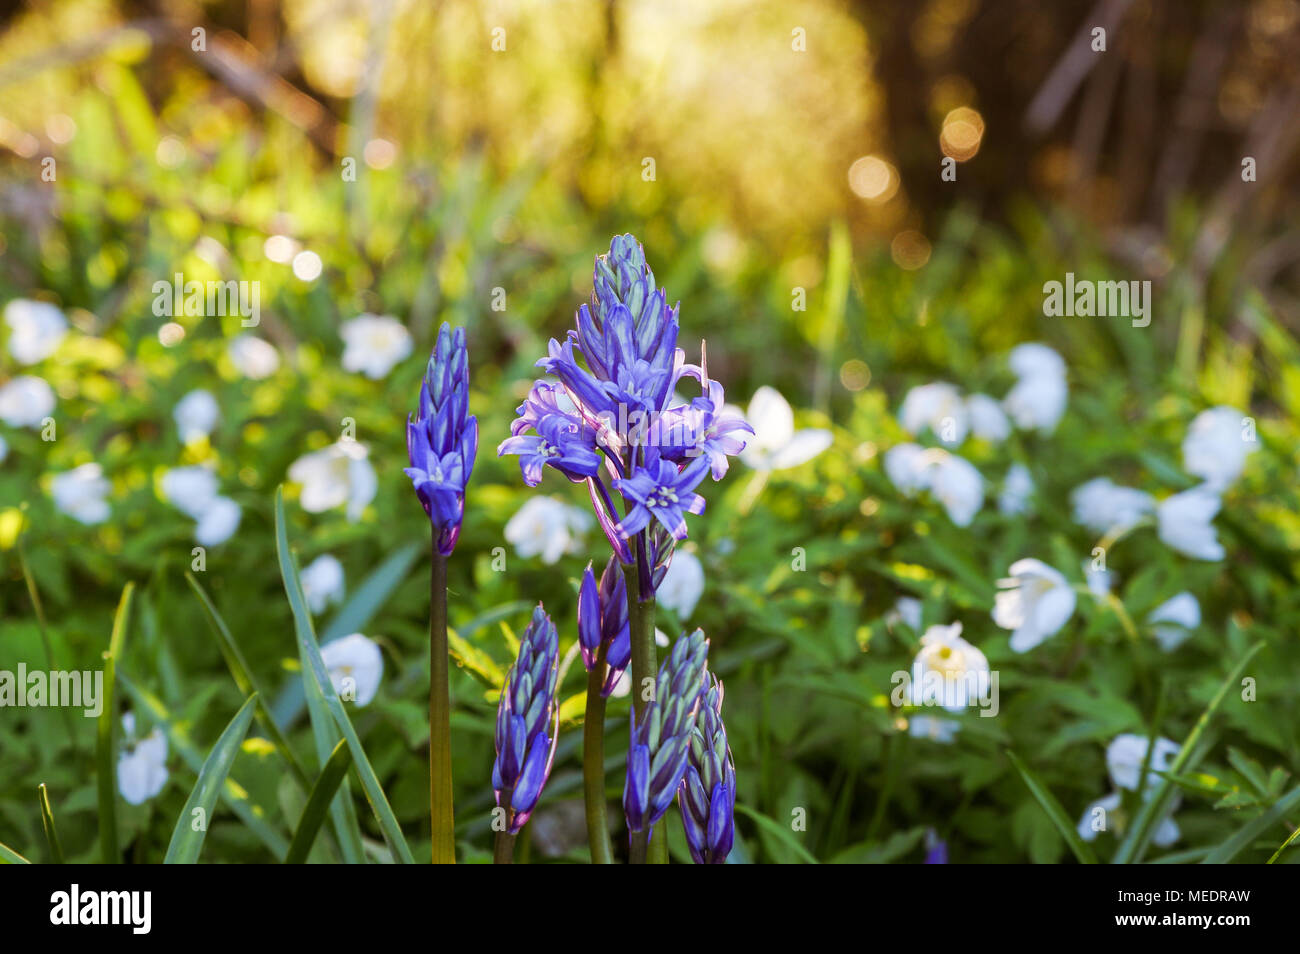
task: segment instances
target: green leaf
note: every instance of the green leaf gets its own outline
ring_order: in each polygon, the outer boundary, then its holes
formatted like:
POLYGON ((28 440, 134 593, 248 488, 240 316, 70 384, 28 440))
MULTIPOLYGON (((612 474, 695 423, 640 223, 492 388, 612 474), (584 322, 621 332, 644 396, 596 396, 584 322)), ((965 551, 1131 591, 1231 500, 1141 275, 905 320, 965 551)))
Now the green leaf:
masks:
MULTIPOLYGON (((310 614, 299 615, 297 607, 305 604, 292 555, 288 555, 292 575, 282 575, 293 611, 299 662, 300 677, 294 684, 305 700, 318 761, 322 769, 341 738, 316 679, 308 677, 309 668, 304 647, 309 635, 314 636, 310 614), (294 590, 290 590, 287 579, 294 580, 294 590), (293 601, 295 592, 299 602, 293 601)), ((343 861, 347 864, 361 864, 365 862, 365 851, 362 836, 347 781, 343 779, 330 807, 332 823, 343 861)), ((281 550, 277 526, 277 553, 281 550)), ((287 554, 287 542, 283 548, 287 554)))
POLYGON ((925 830, 922 826, 895 833, 879 843, 867 842, 841 850, 831 860, 831 864, 886 864, 904 856, 918 846, 924 838, 925 830))
POLYGON ((257 719, 276 749, 289 766, 294 778, 306 792, 308 785, 308 779, 305 771, 295 755, 265 701, 265 697, 253 676, 238 645, 221 615, 193 574, 188 572, 184 575, 200 602, 232 676, 244 697, 257 696, 257 719))
POLYGON ((1268 795, 1268 781, 1262 766, 1234 747, 1228 747, 1227 756, 1229 762, 1255 790, 1258 795, 1268 795))
POLYGON ((31 864, 29 860, 3 843, 0 843, 0 863, 7 864, 31 864))
POLYGON ((62 847, 57 831, 45 783, 41 783, 38 787, 38 794, 43 827, 51 855, 51 861, 55 864, 64 864, 64 857, 62 847))
MULTIPOLYGON (((1288 812, 1300 803, 1300 786, 1297 786, 1276 802, 1273 806, 1242 826, 1239 830, 1217 846, 1201 863, 1205 864, 1225 864, 1229 862, 1269 828, 1283 820, 1288 812)), ((1270 862, 1277 857, 1295 835, 1293 834, 1273 855, 1270 862)))
POLYGON ((736 804, 736 810, 752 819, 766 832, 780 841, 794 852, 804 863, 813 864, 819 864, 818 860, 807 850, 787 827, 768 817, 741 804, 736 804))
POLYGON ((1152 770, 1158 777, 1167 778, 1185 791, 1215 796, 1223 796, 1228 789, 1220 783, 1217 778, 1200 773, 1183 776, 1159 770, 1152 770))
POLYGON ((108 650, 104 654, 104 682, 102 708, 97 724, 97 740, 96 753, 99 826, 102 862, 106 864, 120 863, 117 832, 115 742, 116 724, 114 698, 116 665, 121 656, 127 631, 135 583, 128 582, 124 588, 116 611, 108 650))
POLYGON ((299 864, 305 861, 334 796, 352 761, 351 754, 345 741, 341 740, 335 748, 312 789, 308 802, 303 811, 288 852, 284 860, 285 864, 299 864))
POLYGON ((222 733, 204 763, 194 787, 174 829, 164 861, 165 864, 192 864, 197 862, 220 792, 253 718, 256 705, 256 696, 250 696, 222 733), (202 823, 196 831, 193 823, 194 811, 202 809, 202 823))
POLYGON ((1097 860, 1090 846, 1082 839, 1058 800, 1036 774, 1011 750, 1007 750, 1006 754, 1033 796, 1039 804, 1080 863, 1087 864, 1096 864, 1097 860))
POLYGON ((363 631, 401 582, 405 579, 418 556, 421 548, 418 544, 411 543, 397 550, 369 575, 353 593, 323 631, 320 642, 327 643, 355 632, 363 631))
MULTIPOLYGON (((161 727, 167 738, 169 750, 178 752, 188 767, 196 776, 202 769, 204 758, 202 753, 159 698, 137 686, 124 672, 118 674, 118 680, 131 698, 137 709, 148 714, 151 721, 161 727)), ((222 787, 221 800, 262 842, 276 859, 282 858, 288 850, 289 841, 267 820, 267 812, 262 806, 253 802, 248 792, 228 777, 222 787)))
MULTIPOLYGON (((1166 776, 1157 790, 1143 802, 1137 817, 1118 848, 1113 860, 1115 864, 1139 863, 1154 834, 1158 821, 1167 814, 1174 793, 1174 783, 1166 776)), ((1213 718, 1249 662, 1264 646, 1264 642, 1256 642, 1234 666, 1191 730, 1177 755, 1166 769, 1168 775, 1179 776, 1195 767, 1193 754, 1213 718)))
MULTIPOLYGON (((314 691, 318 692, 348 744, 365 794, 395 861, 407 863, 415 862, 386 797, 343 705, 337 694, 321 657, 295 565, 290 554, 284 514, 283 490, 280 486, 275 495, 275 511, 277 550, 281 573, 295 621, 304 682, 310 707, 314 691)), ((330 739, 331 751, 337 739, 330 739)))

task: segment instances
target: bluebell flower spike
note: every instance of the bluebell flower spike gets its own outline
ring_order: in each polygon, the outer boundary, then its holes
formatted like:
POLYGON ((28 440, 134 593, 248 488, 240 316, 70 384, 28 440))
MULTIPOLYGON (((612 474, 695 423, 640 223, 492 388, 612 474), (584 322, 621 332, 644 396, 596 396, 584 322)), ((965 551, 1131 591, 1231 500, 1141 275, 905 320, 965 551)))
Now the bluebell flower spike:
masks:
POLYGON ((465 330, 444 323, 439 332, 421 387, 417 413, 408 418, 407 435, 409 466, 405 470, 437 535, 437 547, 440 554, 447 557, 454 550, 462 525, 466 487, 472 473, 478 444, 477 419, 468 415, 468 360, 465 330))
POLYGON ((554 380, 537 380, 497 453, 518 455, 524 483, 536 487, 549 466, 573 482, 586 481, 595 514, 620 564, 638 564, 640 598, 649 599, 666 566, 672 548, 648 540, 661 528, 677 540, 687 537, 687 515, 702 513, 705 499, 695 491, 707 475, 718 481, 726 474, 730 457, 740 453, 753 427, 726 408, 722 385, 709 377, 704 346, 699 366, 685 364, 685 352, 677 347, 680 328, 678 304, 671 307, 648 264, 642 247, 631 234, 613 238, 608 253, 596 257, 591 302, 579 307, 574 329, 562 340, 551 339, 539 364, 554 380), (684 376, 696 379, 703 394, 687 403, 672 406, 674 389, 684 376))
POLYGON ((709 673, 709 683, 698 710, 690 742, 688 761, 680 787, 679 803, 688 844, 693 860, 699 864, 723 864, 733 846, 736 785, 734 764, 722 719, 723 688, 721 682, 709 673))
POLYGON ((495 734, 496 752, 492 780, 498 806, 508 808, 508 832, 518 834, 536 807, 551 770, 558 736, 558 706, 556 696, 558 672, 558 636, 553 624, 539 603, 521 639, 517 658, 508 675, 499 700, 495 734))
POLYGON ((646 831, 650 837, 653 827, 666 813, 678 791, 687 767, 697 712, 704 689, 704 676, 707 663, 708 641, 701 630, 680 637, 659 669, 652 699, 639 721, 633 712, 624 793, 624 809, 630 832, 646 831))

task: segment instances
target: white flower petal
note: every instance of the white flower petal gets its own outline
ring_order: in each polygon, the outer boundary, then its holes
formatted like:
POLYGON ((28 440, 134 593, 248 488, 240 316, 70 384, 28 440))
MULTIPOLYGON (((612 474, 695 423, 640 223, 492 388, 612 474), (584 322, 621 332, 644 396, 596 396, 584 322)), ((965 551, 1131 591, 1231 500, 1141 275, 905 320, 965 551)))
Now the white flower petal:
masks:
POLYGON ((354 633, 321 646, 321 657, 330 675, 334 688, 345 701, 353 702, 358 706, 365 706, 372 701, 378 690, 383 675, 383 658, 378 644, 360 633, 354 633))

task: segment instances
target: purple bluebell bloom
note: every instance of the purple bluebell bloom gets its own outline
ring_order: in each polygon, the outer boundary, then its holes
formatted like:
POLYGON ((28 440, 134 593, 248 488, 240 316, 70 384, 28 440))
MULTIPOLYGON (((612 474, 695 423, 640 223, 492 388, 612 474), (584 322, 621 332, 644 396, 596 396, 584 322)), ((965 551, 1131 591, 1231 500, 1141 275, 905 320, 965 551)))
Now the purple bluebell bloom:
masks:
POLYGON ((517 660, 508 675, 499 700, 495 734, 496 752, 492 780, 498 806, 507 807, 509 815, 509 833, 516 834, 521 830, 536 806, 551 770, 558 734, 557 674, 558 639, 555 627, 539 602, 521 640, 517 660))
POLYGON ((574 482, 582 482, 598 473, 601 466, 601 455, 583 441, 580 425, 559 414, 547 414, 536 423, 536 434, 515 436, 503 441, 498 450, 499 455, 519 454, 522 476, 527 486, 536 486, 541 482, 543 466, 554 467, 574 482))
POLYGON ((723 688, 721 682, 709 674, 709 686, 699 707, 689 748, 690 754, 680 787, 679 800, 683 823, 692 858, 699 864, 722 864, 733 846, 736 781, 734 765, 721 715, 723 688))
POLYGON ((729 468, 729 457, 738 455, 744 448, 747 442, 743 434, 753 434, 753 428, 743 417, 727 413, 724 392, 721 384, 707 376, 706 364, 698 368, 688 366, 683 373, 698 379, 705 394, 692 400, 688 405, 666 411, 662 417, 662 431, 665 436, 660 445, 661 455, 677 462, 689 461, 700 455, 707 456, 714 481, 722 480, 729 468))
POLYGON ((604 647, 604 658, 609 667, 602 688, 602 696, 608 696, 629 664, 631 652, 630 629, 625 580, 617 559, 612 557, 607 563, 598 585, 590 563, 585 570, 579 592, 578 615, 578 630, 583 660, 588 671, 592 671, 600 657, 600 650, 604 647))
POLYGON ((673 802, 686 770, 697 712, 704 689, 704 676, 707 663, 708 641, 700 629, 688 636, 684 634, 676 641, 668 657, 660 667, 653 700, 648 703, 639 722, 633 712, 623 804, 629 830, 635 832, 648 830, 648 837, 673 802))
POLYGON ((702 512, 705 500, 693 491, 707 474, 718 480, 727 472, 728 457, 740 453, 752 428, 739 417, 725 412, 723 388, 708 377, 703 346, 700 366, 688 365, 679 346, 679 306, 669 306, 665 292, 658 288, 641 246, 630 234, 613 238, 609 252, 596 258, 591 301, 579 308, 574 329, 562 340, 550 339, 547 355, 537 363, 555 380, 536 382, 498 453, 518 453, 525 481, 534 486, 548 464, 575 481, 586 480, 598 520, 619 562, 638 565, 640 599, 652 598, 656 577, 671 557, 672 540, 687 536, 685 514, 702 512), (674 389, 684 377, 695 378, 704 394, 687 403, 673 405, 674 389), (669 530, 672 538, 657 546, 651 538, 656 521, 669 530))
POLYGON ((705 508, 704 498, 693 492, 709 471, 708 457, 699 457, 682 471, 671 462, 662 458, 655 448, 648 450, 645 466, 637 466, 631 478, 614 480, 615 487, 633 506, 616 528, 622 537, 627 538, 641 531, 654 519, 664 526, 675 539, 680 540, 687 536, 685 513, 700 514, 705 508))
POLYGON ((468 415, 468 364, 465 331, 459 327, 453 331, 445 322, 440 330, 421 385, 418 410, 414 417, 408 416, 407 439, 410 466, 403 470, 411 479, 424 509, 438 535, 436 547, 443 556, 453 553, 462 525, 466 487, 471 475, 477 450, 477 419, 468 415))

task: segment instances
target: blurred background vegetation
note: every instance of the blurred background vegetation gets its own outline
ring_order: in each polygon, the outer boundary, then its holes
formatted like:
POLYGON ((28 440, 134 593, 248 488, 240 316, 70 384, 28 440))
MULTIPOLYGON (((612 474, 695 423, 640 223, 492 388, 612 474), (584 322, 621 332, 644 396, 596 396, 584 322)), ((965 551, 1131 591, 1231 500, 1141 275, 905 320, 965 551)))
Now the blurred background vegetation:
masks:
MULTIPOLYGON (((551 567, 514 557, 505 575, 489 565, 504 524, 525 498, 513 463, 492 456, 546 346, 590 292, 591 260, 618 231, 636 233, 671 300, 680 299, 687 354, 708 337, 710 369, 740 405, 763 383, 779 388, 809 423, 836 427, 837 452, 771 480, 754 507, 745 470, 710 492, 710 513, 691 527, 710 582, 698 613, 724 677, 743 804, 742 858, 915 858, 927 826, 952 840, 954 860, 1054 860, 1065 850, 995 751, 1011 737, 1055 765, 1070 810, 1101 794, 1101 751, 1066 748, 1144 726, 1157 701, 1136 664, 1094 671, 1095 685, 1041 721, 1042 693, 1003 728, 958 754, 903 766, 893 716, 878 698, 915 649, 887 634, 880 617, 904 591, 987 632, 993 582, 1026 544, 1020 524, 961 534, 896 499, 878 468, 878 451, 900 435, 889 413, 909 384, 944 376, 975 390, 1005 389, 1004 353, 1022 340, 1044 340, 1066 356, 1078 395, 1038 474, 1047 500, 1106 470, 1165 475, 1190 415, 1218 402, 1256 410, 1269 447, 1243 527, 1254 554, 1206 583, 1207 629, 1284 627, 1299 617, 1290 586, 1300 532, 1294 483, 1300 313, 1300 4, 1293 0, 926 0, 875 3, 651 0, 240 0, 236 2, 48 0, 4 6, 0 39, 0 300, 37 297, 60 305, 79 334, 41 371, 59 395, 59 441, 10 430, 0 477, 0 662, 41 659, 40 636, 15 552, 20 530, 59 657, 94 666, 125 580, 144 585, 124 670, 206 749, 239 702, 185 580, 192 525, 158 500, 158 473, 180 463, 212 462, 245 514, 238 534, 210 557, 204 581, 266 683, 283 681, 293 630, 274 562, 270 496, 296 457, 332 442, 346 416, 369 447, 382 489, 364 520, 293 516, 304 563, 325 551, 344 560, 350 593, 392 554, 410 553, 364 630, 382 642, 391 668, 363 734, 410 837, 426 840, 422 675, 427 591, 414 549, 427 530, 404 477, 404 422, 439 322, 467 325, 483 447, 453 573, 453 623, 468 642, 456 676, 458 809, 466 852, 486 849, 494 681, 510 657, 497 623, 522 626, 528 602, 543 598, 570 640, 578 556, 551 567), (153 315, 153 283, 181 271, 187 278, 260 281, 263 335, 285 360, 263 381, 241 379, 224 354, 238 321, 153 315), (1153 324, 1043 318, 1042 284, 1067 272, 1155 283, 1153 324), (339 323, 366 311, 401 316, 415 338, 415 355, 380 383, 339 371, 339 323), (96 528, 75 526, 51 506, 48 474, 94 459, 112 480, 114 519, 96 528), (197 386, 217 393, 224 421, 207 446, 182 446, 169 422, 174 402, 197 386), (289 261, 303 249, 321 257, 319 277, 299 278, 289 261), (807 837, 788 834, 791 805, 810 809, 807 837), (787 554, 802 545, 815 572, 795 577, 787 554), (1091 50, 1093 27, 1106 28, 1106 52, 1091 50), (1257 160, 1256 182, 1241 181, 1245 156, 1257 160), (940 178, 944 156, 957 160, 955 182, 940 178)), ((31 710, 0 721, 0 841, 33 849, 40 839, 36 781, 61 792, 65 844, 93 844, 92 731, 31 710)), ((128 811, 134 856, 156 859, 190 782, 175 779, 157 804, 128 811)), ((1170 706, 1187 725, 1246 636, 1190 660, 1170 706)), ((294 817, 272 753, 248 744, 235 774, 270 816, 294 817)), ((551 790, 555 852, 582 855, 563 801, 577 794, 576 731, 569 730, 551 790)), ((1267 763, 1295 764, 1297 736, 1262 713, 1240 729, 1267 763)), ((265 845, 232 821, 214 831, 216 860, 268 860, 265 845)), ((1040 540, 1085 555, 1091 543, 1060 514, 1032 527, 1040 540)), ((3 354, 0 380, 20 372, 3 354)))

